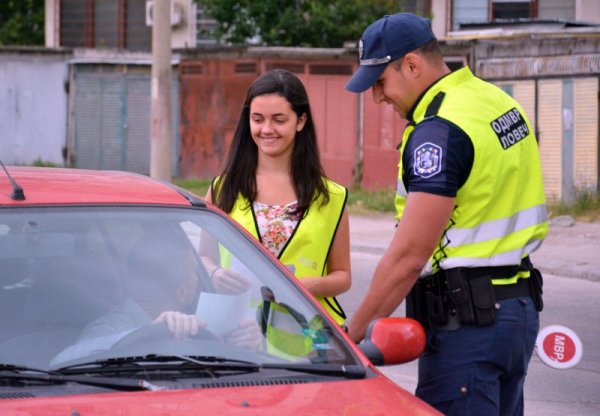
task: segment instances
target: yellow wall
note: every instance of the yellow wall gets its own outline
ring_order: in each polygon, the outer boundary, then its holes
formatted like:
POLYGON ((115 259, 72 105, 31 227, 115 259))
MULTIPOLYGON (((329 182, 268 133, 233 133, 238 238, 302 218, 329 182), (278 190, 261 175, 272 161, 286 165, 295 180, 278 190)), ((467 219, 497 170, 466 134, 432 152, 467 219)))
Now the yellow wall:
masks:
POLYGON ((598 94, 598 78, 582 78, 574 80, 574 141, 575 145, 574 154, 574 182, 576 189, 581 190, 585 189, 594 191, 597 189, 598 167, 598 94))
POLYGON ((562 80, 540 80, 538 84, 538 95, 539 139, 545 190, 547 196, 550 201, 561 199, 561 184, 562 164, 561 160, 562 152, 562 80))

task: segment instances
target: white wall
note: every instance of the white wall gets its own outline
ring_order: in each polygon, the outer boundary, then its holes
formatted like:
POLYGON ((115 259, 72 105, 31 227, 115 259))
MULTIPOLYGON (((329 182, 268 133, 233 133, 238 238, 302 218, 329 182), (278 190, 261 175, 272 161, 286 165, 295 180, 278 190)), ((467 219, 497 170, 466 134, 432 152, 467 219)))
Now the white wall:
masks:
POLYGON ((68 78, 68 71, 64 56, 14 53, 0 50, 0 159, 6 164, 30 164, 37 159, 63 165, 62 149, 66 145, 67 96, 64 85, 68 78))
POLYGON ((58 34, 58 29, 55 24, 57 20, 57 12, 58 8, 57 5, 59 0, 45 0, 45 47, 58 47, 59 39, 58 34))
POLYGON ((182 15, 182 23, 172 28, 172 48, 194 48, 196 45, 196 6, 192 0, 171 0, 175 2, 175 6, 182 15))
POLYGON ((438 39, 442 39, 446 37, 447 32, 450 30, 448 27, 449 18, 448 13, 449 8, 447 2, 444 0, 432 0, 431 6, 432 10, 432 29, 435 35, 438 39))
POLYGON ((575 19, 578 20, 583 21, 600 23, 600 2, 597 0, 575 0, 575 4, 576 8, 575 13, 576 14, 575 19))

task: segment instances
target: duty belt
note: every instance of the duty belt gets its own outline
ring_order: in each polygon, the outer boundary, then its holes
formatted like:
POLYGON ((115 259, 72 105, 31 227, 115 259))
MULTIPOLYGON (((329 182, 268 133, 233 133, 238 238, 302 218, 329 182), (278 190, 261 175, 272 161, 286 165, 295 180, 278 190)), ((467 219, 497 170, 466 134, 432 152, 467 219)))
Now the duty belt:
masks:
POLYGON ((434 329, 455 329, 463 325, 487 326, 495 323, 495 314, 498 301, 516 297, 532 296, 538 311, 543 305, 541 299, 541 275, 532 265, 527 256, 520 265, 510 266, 467 268, 455 268, 441 271, 431 276, 419 279, 407 301, 407 316, 413 316, 423 324, 434 329), (493 285, 491 281, 506 278, 512 278, 520 271, 530 270, 530 278, 519 278, 516 283, 493 285))
MULTIPOLYGON (((419 279, 427 289, 431 289, 432 285, 436 286, 441 293, 448 287, 448 283, 447 274, 459 274, 463 276, 468 280, 475 279, 485 276, 492 280, 505 279, 514 277, 519 271, 534 270, 529 257, 525 257, 522 261, 521 265, 488 267, 461 268, 457 268, 446 270, 442 270, 434 275, 419 279)), ((516 283, 492 285, 494 290, 496 300, 503 300, 508 298, 531 295, 531 290, 527 278, 519 278, 516 283)))
MULTIPOLYGON (((521 265, 497 266, 481 267, 457 268, 469 278, 476 277, 484 275, 488 276, 492 279, 500 279, 513 277, 520 271, 532 270, 533 266, 528 255, 521 260, 521 265)), ((443 269, 441 273, 446 272, 443 269)))
POLYGON ((516 297, 527 296, 532 296, 531 288, 529 282, 529 278, 519 278, 516 283, 503 285, 493 285, 495 296, 496 301, 498 301, 516 297))

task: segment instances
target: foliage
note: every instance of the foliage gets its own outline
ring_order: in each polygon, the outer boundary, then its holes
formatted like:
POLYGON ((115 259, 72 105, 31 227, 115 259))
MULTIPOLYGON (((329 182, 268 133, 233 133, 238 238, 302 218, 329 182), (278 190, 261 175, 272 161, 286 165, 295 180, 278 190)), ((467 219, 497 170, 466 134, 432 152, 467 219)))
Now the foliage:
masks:
POLYGON ((391 14, 406 10, 402 5, 416 2, 396 0, 227 0, 195 0, 211 16, 219 23, 215 36, 222 41, 235 44, 256 43, 263 45, 274 46, 327 47, 342 47, 344 42, 357 40, 368 25, 385 14, 391 14))
MULTIPOLYGON (((394 200, 395 194, 393 189, 371 190, 362 189, 359 185, 349 189, 348 204, 349 213, 357 215, 368 215, 376 213, 394 213, 394 200)), ((548 206, 549 215, 551 218, 563 215, 569 215, 578 220, 592 221, 596 221, 600 220, 600 193, 589 191, 577 191, 575 201, 571 204, 567 204, 554 201, 549 201, 548 206)), ((210 184, 210 180, 191 180, 175 179, 173 182, 177 185, 201 197, 205 196, 210 184)))
POLYGON ((44 0, 0 0, 0 46, 5 45, 44 45, 44 0))
POLYGON ((600 217, 600 192, 588 190, 576 190, 574 201, 568 204, 563 202, 550 201, 548 205, 549 216, 554 217, 562 215, 568 215, 578 219, 589 221, 597 221, 600 217))
MULTIPOLYGON (((390 212, 394 211, 394 190, 364 190, 357 186, 349 189, 348 203, 349 211, 353 214, 364 214, 390 212)), ((210 180, 194 180, 174 179, 173 183, 178 186, 191 192, 203 198, 210 187, 210 180)))
POLYGON ((210 186, 210 180, 194 180, 174 179, 173 182, 176 185, 191 192, 196 195, 203 198, 206 194, 210 186))
POLYGON ((356 186, 349 189, 348 204, 349 212, 353 214, 366 214, 375 212, 380 213, 390 213, 395 211, 394 203, 395 193, 393 189, 387 190, 367 190, 363 189, 358 186, 356 186))
POLYGON ((62 165, 59 165, 53 162, 45 161, 40 158, 34 160, 31 165, 37 167, 62 167, 62 165))

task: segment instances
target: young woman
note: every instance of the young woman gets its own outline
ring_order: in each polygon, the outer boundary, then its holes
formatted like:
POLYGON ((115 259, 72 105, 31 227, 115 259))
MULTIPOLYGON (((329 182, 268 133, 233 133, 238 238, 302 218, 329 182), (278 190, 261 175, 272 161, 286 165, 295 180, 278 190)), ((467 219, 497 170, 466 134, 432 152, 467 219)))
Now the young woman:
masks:
MULTIPOLYGON (((249 88, 224 169, 214 181, 207 195, 207 200, 214 203, 240 223, 289 268, 311 294, 315 296, 340 326, 345 322, 345 314, 335 297, 351 287, 349 243, 349 221, 346 207, 347 189, 326 178, 320 161, 315 129, 307 93, 301 81, 291 72, 277 69, 266 72, 255 80, 249 88)), ((214 273, 214 278, 227 278, 226 273, 214 273)))

